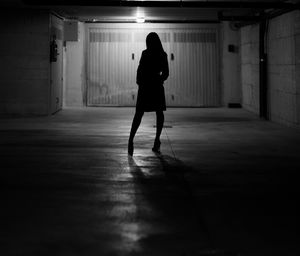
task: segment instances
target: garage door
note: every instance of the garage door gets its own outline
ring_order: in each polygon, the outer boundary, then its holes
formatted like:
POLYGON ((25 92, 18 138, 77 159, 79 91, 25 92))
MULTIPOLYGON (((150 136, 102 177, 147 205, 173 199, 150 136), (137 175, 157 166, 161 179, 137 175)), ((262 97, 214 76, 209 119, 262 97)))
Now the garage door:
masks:
POLYGON ((169 25, 165 24, 87 24, 87 45, 87 97, 89 106, 97 105, 102 106, 135 106, 137 92, 136 77, 136 72, 142 51, 145 49, 145 41, 147 34, 153 31, 158 33, 162 42, 164 49, 168 55, 170 74, 169 78, 165 84, 167 106, 197 107, 220 106, 219 58, 218 29, 218 24, 192 25, 173 24, 169 25))

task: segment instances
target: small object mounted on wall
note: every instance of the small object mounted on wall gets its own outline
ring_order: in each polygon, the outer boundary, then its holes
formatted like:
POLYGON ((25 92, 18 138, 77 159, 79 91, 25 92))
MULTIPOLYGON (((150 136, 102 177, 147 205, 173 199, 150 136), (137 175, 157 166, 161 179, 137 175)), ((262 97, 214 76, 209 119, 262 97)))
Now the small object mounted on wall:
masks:
MULTIPOLYGON (((64 22, 64 39, 65 41, 69 41, 78 42, 79 40, 79 25, 77 20, 69 20, 64 22)), ((95 22, 95 19, 93 19, 92 22, 95 22)))
POLYGON ((231 44, 229 44, 228 47, 228 52, 232 52, 233 53, 237 52, 237 47, 235 45, 231 44))
POLYGON ((232 102, 234 103, 228 103, 228 108, 241 108, 242 107, 240 103, 236 103, 232 102))

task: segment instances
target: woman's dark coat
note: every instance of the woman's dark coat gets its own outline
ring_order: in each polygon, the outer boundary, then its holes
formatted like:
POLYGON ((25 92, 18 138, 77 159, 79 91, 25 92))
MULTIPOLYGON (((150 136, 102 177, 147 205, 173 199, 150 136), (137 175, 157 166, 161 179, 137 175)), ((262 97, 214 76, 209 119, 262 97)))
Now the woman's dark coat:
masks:
POLYGON ((136 108, 139 111, 143 111, 147 112, 154 111, 166 111, 166 105, 164 89, 163 82, 168 78, 169 74, 167 55, 164 51, 158 52, 152 51, 147 49, 142 52, 142 54, 137 71, 137 77, 136 81, 139 87, 136 108))

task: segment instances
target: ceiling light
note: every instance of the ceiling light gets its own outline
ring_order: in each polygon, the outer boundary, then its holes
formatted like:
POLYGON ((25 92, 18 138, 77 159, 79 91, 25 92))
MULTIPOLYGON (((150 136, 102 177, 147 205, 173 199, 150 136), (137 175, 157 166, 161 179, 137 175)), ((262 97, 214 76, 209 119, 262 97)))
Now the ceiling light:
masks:
POLYGON ((137 23, 144 23, 145 22, 145 18, 143 17, 137 17, 136 20, 137 23))

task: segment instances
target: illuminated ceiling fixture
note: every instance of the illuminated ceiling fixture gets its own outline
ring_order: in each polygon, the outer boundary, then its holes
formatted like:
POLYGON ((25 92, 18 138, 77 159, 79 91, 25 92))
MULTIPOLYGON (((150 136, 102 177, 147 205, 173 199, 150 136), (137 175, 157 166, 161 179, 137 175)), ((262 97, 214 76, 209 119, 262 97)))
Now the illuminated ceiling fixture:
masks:
POLYGON ((136 22, 139 23, 144 23, 145 22, 145 18, 143 17, 136 17, 136 22))
POLYGON ((137 23, 144 23, 145 21, 145 13, 143 8, 137 7, 135 17, 137 18, 135 18, 137 23))

